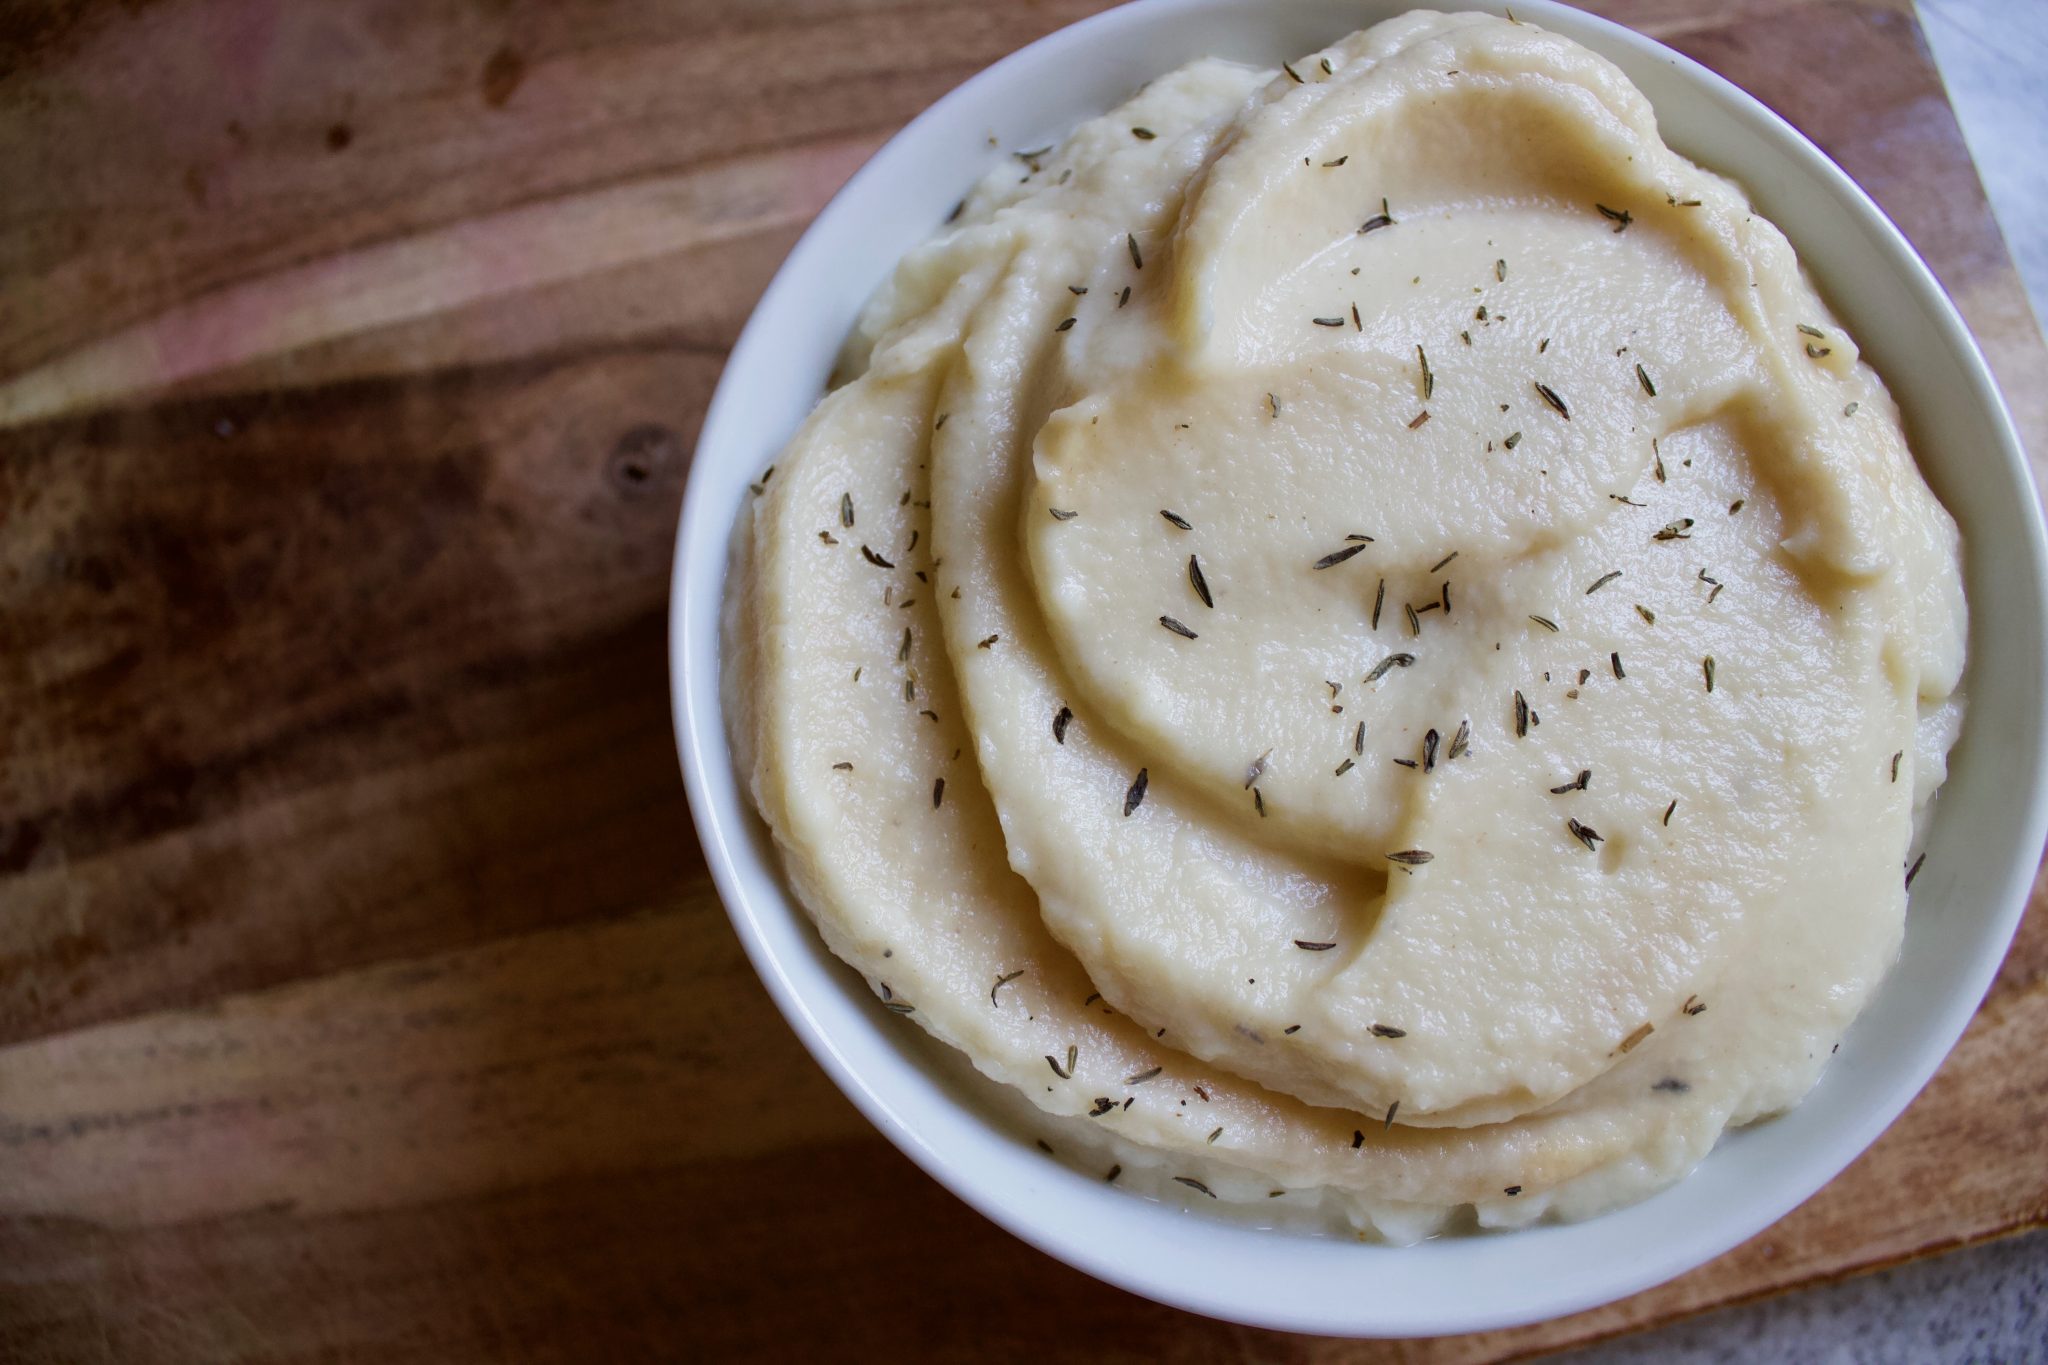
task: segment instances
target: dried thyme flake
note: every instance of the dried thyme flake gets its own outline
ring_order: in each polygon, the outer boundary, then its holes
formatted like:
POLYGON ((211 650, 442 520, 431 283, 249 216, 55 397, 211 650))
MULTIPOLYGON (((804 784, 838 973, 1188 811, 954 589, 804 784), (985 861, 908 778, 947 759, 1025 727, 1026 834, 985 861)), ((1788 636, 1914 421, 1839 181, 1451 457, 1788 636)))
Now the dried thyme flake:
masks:
POLYGON ((1173 1178, 1176 1182, 1196 1190, 1212 1198, 1216 1198, 1214 1192, 1200 1180, 1190 1176, 1177 1176, 1173 1178))
POLYGON ((1158 618, 1160 625, 1175 634, 1190 640, 1194 640, 1199 638, 1198 634, 1181 622, 1171 616, 1163 615, 1158 618))
POLYGON ((1137 139, 1146 141, 1153 140, 1158 135, 1152 130, 1145 127, 1132 127, 1131 132, 1137 139))
POLYGON ((867 561, 876 566, 885 569, 894 569, 895 564, 877 553, 866 544, 862 544, 860 548, 863 556, 867 561))
POLYGON ((1642 604, 1638 603, 1633 607, 1646 624, 1654 625, 1656 620, 1655 612, 1642 604))
POLYGON ((1596 844, 1606 838, 1593 828, 1582 823, 1575 818, 1568 818, 1567 824, 1569 833, 1589 850, 1597 851, 1596 844))
POLYGON ((1427 409, 1423 409, 1407 423, 1408 429, 1417 430, 1431 419, 1431 412, 1427 409))
POLYGON ((999 1007, 998 993, 1004 985, 1025 975, 1028 968, 1019 970, 1000 975, 996 979, 991 989, 990 996, 992 1007, 999 1007))
POLYGON ((835 771, 841 771, 850 772, 854 770, 854 765, 848 761, 842 761, 832 765, 835 771))
POLYGON ((1632 1050, 1651 1035, 1654 1031, 1654 1025, 1646 1020, 1618 1044, 1617 1052, 1625 1054, 1632 1050))
POLYGON ((1676 1077, 1667 1076, 1654 1083, 1651 1087, 1652 1091, 1684 1094, 1690 1090, 1690 1084, 1676 1077))
POLYGON ((1610 659, 1612 674, 1618 680, 1626 677, 1619 651, 1610 653, 1610 659))
POLYGON ((1422 745, 1423 761, 1423 771, 1428 772, 1434 769, 1440 744, 1440 735, 1436 729, 1430 728, 1425 734, 1422 745))
POLYGON ((1247 769, 1244 786, 1248 790, 1253 788, 1266 769, 1272 750, 1270 748, 1251 762, 1247 769))
POLYGON ((1653 398, 1657 396, 1657 389, 1641 363, 1637 363, 1635 367, 1636 375, 1642 388, 1648 396, 1653 398))
POLYGON ((1068 316, 1055 326, 1055 332, 1060 333, 1066 332, 1076 325, 1077 318, 1073 316, 1068 316))
POLYGON ((1495 273, 1497 282, 1504 282, 1507 274, 1507 267, 1504 259, 1498 259, 1495 263, 1495 273))
POLYGON ((1066 732, 1073 718, 1073 713, 1069 707, 1062 705, 1052 721, 1052 733, 1056 743, 1063 745, 1066 732))
POLYGON ((1340 316, 1316 316, 1312 318, 1312 323, 1317 326, 1333 328, 1340 328, 1343 324, 1344 318, 1340 316))
POLYGON ((1694 519, 1688 517, 1678 519, 1668 523, 1653 534, 1652 539, 1659 542, 1690 539, 1690 532, 1695 523, 1694 519))
POLYGON ((1573 780, 1549 789, 1550 794, 1561 795, 1588 789, 1591 773, 1591 769, 1582 769, 1573 780))
POLYGON ((1434 854, 1428 851, 1416 849, 1387 853, 1388 860, 1406 866, 1420 866, 1433 860, 1434 854))
POLYGON ((1715 681, 1715 661, 1712 656, 1705 656, 1702 662, 1702 667, 1705 684, 1705 690, 1709 693, 1713 692, 1715 681))
POLYGON ((1213 610, 1215 604, 1211 592, 1195 555, 1191 555, 1188 562, 1188 576, 1192 587, 1205 606, 1213 610))
POLYGON ((1370 1031, 1373 1036, 1384 1039, 1398 1039, 1407 1036, 1407 1030, 1381 1023, 1375 1023, 1370 1026, 1370 1031))
POLYGON ((1163 1066, 1155 1066, 1147 1070, 1124 1078, 1123 1085, 1132 1086, 1147 1083, 1159 1077, 1163 1072, 1163 1066))
POLYGON ((852 529, 855 524, 855 514, 854 505, 849 492, 844 492, 840 504, 840 520, 843 528, 852 529))
POLYGON ((1925 861, 1927 856, 1923 851, 1906 872, 1904 882, 1905 889, 1910 890, 1911 885, 1918 875, 1925 861))
POLYGON ((1894 753, 1890 761, 1890 781, 1895 784, 1898 779, 1900 766, 1903 756, 1903 750, 1894 753))
POLYGON ((932 797, 932 804, 935 809, 939 808, 942 803, 946 784, 945 779, 942 777, 935 780, 932 797))
POLYGON ((1161 517, 1179 529, 1185 531, 1192 531, 1192 524, 1179 514, 1167 509, 1160 509, 1161 517))
POLYGON ((1560 628, 1554 621, 1541 615, 1530 614, 1528 619, 1551 633, 1558 633, 1560 628))
POLYGON ((1000 634, 991 634, 977 642, 977 648, 985 650, 989 649, 1000 640, 1000 634))
POLYGON ((1420 367, 1422 396, 1426 402, 1433 396, 1434 382, 1434 375, 1424 348, 1418 343, 1416 350, 1420 367))
POLYGON ((1514 691, 1515 732, 1518 738, 1527 736, 1529 725, 1530 711, 1525 698, 1521 691, 1514 691))
POLYGON ((1546 403, 1556 411, 1566 420, 1570 421, 1570 413, 1567 403, 1553 389, 1537 380, 1534 386, 1546 403))
POLYGON ((1057 508, 1047 508, 1050 514, 1056 521, 1069 521, 1078 515, 1077 511, 1057 508))
POLYGON ((1333 772, 1333 776, 1342 776, 1349 772, 1355 765, 1355 759, 1347 757, 1340 764, 1333 772))
POLYGON ((1363 678, 1363 682, 1369 685, 1379 680, 1395 667, 1405 668, 1414 665, 1415 655, 1404 652, 1389 654, 1363 678))
POLYGON ((1585 595, 1589 596, 1623 576, 1623 571, 1618 569, 1609 572, 1593 582, 1585 591, 1585 595))
POLYGON ((1446 753, 1446 761, 1452 761, 1464 756, 1469 750, 1471 729, 1469 719, 1461 721, 1446 753))
POLYGON ((1457 558, 1460 552, 1454 550, 1438 561, 1428 571, 1433 574, 1440 571, 1457 558))
POLYGON ((1317 571, 1324 570, 1346 561, 1362 552, 1371 541, 1369 537, 1354 540, 1341 548, 1330 552, 1319 559, 1312 565, 1312 569, 1317 571))
POLYGON ((1618 210, 1596 202, 1595 207, 1602 216, 1615 224, 1614 230, 1617 234, 1626 230, 1633 220, 1631 213, 1625 209, 1618 210))
POLYGON ((1663 814, 1662 820, 1662 824, 1668 828, 1671 818, 1675 811, 1678 801, 1674 798, 1669 804, 1663 814))
POLYGON ((1149 770, 1141 767, 1126 793, 1123 806, 1123 816, 1128 817, 1143 803, 1149 783, 1149 770))
POLYGON ((1522 438, 1522 432, 1518 430, 1509 434, 1503 441, 1503 446, 1507 449, 1512 450, 1519 444, 1522 438))
POLYGON ((1333 949, 1337 946, 1335 942, 1322 942, 1297 939, 1293 941, 1295 947, 1304 951, 1317 952, 1327 951, 1333 949))

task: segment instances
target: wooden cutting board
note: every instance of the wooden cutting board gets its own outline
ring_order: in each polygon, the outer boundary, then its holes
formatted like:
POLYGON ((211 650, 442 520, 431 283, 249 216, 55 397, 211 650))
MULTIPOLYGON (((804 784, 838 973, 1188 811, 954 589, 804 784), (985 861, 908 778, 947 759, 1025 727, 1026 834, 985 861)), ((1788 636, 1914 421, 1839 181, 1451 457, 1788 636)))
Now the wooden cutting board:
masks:
MULTIPOLYGON (((1235 1329, 1145 1303, 1071 1272, 978 1219, 877 1138, 803 1054, 747 968, 706 879, 675 770, 664 671, 665 577, 683 474, 723 354, 782 254, 833 189, 896 127, 971 71, 1096 7, 1091 1, 619 0, 612 4, 29 0, 0 21, 0 1350, 7 1361, 602 1360, 682 1357, 1485 1361, 1515 1356, 2041 1224, 2048 1215, 2048 924, 2033 915, 1981 1015, 1932 1087, 1865 1159, 1783 1223, 1707 1268, 1622 1304, 1521 1331, 1407 1344, 1342 1344, 1235 1329)), ((1666 39, 1763 96, 1830 150, 1896 217, 1958 298, 2015 401, 2037 459, 2048 445, 2048 361, 1906 0, 1604 0, 1597 8, 1666 39)))

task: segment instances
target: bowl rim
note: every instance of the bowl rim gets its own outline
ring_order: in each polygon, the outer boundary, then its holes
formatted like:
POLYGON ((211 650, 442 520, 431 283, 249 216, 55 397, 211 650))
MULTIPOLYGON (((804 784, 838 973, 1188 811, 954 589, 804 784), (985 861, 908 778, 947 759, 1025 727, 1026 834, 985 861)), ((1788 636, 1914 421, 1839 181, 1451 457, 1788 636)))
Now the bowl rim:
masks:
MULTIPOLYGON (((1618 1300, 1686 1272, 1758 1234, 1831 1182, 1891 1124, 1933 1076, 1975 1013, 2016 933, 2048 828, 2048 721, 2038 725, 2019 822, 2021 845, 2002 875, 1988 935, 1927 1039, 1931 1061, 1902 1069, 1882 1094, 1827 1137, 1824 1154, 1805 1162, 1799 1180, 1779 1181, 1713 1234, 1651 1247, 1601 1274, 1450 1312, 1393 1305, 1251 1303, 1112 1253, 1029 1206, 1021 1167, 998 1160, 996 1173, 960 1156, 897 1110, 834 1037, 770 942, 738 870, 735 848, 751 836, 725 823, 712 789, 713 776, 736 790, 720 695, 718 631, 733 507, 708 491, 738 404, 736 376, 774 362, 771 317, 812 260, 827 256, 849 210, 938 127, 960 119, 989 92, 1073 42, 1112 42, 1121 34, 1191 10, 1238 8, 1257 0, 1132 0, 1049 33, 968 78, 898 131, 843 185, 803 233, 760 298, 732 348, 700 430, 681 510, 671 581, 669 648, 673 717, 688 801, 713 882, 756 973, 807 1050, 868 1121, 923 1170, 975 1210, 1034 1247, 1113 1285, 1175 1307, 1252 1326, 1355 1336, 1416 1336, 1518 1326, 1618 1300), (715 591, 692 589, 692 563, 717 565, 715 591), (701 664, 707 631, 711 667, 701 664)), ((1361 26, 1412 8, 1518 13, 1616 60, 1614 48, 1671 67, 1751 132, 1786 149, 1822 191, 1854 219, 1936 325, 1939 347, 1958 364, 1969 397, 1997 438, 1992 456, 2028 495, 2020 553, 2040 596, 2048 571, 2048 545, 2030 465, 1986 361, 1946 292, 1898 227, 1839 166, 1786 120, 1724 77, 1643 34, 1552 0, 1405 0, 1357 0, 1361 26)), ((815 937, 809 918, 784 888, 781 907, 815 937)), ((953 1115, 994 1137, 997 1121, 978 1114, 953 1115)), ((1161 1212, 1126 1196, 1134 1222, 1161 1212)), ((2048 642, 2042 643, 2034 676, 2048 676, 2048 642)), ((1539 1235, 1531 1229, 1501 1235, 1509 1239, 1539 1235)))

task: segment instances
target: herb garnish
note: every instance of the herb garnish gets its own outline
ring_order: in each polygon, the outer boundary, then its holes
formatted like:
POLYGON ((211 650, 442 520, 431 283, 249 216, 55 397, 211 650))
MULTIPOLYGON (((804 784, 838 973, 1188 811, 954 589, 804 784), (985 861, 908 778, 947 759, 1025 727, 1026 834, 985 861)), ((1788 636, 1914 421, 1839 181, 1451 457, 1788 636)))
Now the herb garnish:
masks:
POLYGON ((863 557, 870 563, 885 569, 894 569, 895 564, 878 554, 865 544, 860 546, 863 557))
POLYGON ((1432 418, 1429 409, 1422 409, 1407 425, 1409 430, 1418 429, 1432 418))
POLYGON ((1514 695, 1515 723, 1515 731, 1518 738, 1526 737, 1528 732, 1530 712, 1526 699, 1520 690, 1515 690, 1514 695))
POLYGON ((1163 1066, 1155 1066, 1147 1070, 1124 1078, 1124 1085, 1134 1085, 1143 1084, 1157 1078, 1163 1071, 1163 1066))
POLYGON ((1386 856, 1390 861, 1407 866, 1420 866, 1433 860, 1434 854, 1426 850, 1413 849, 1389 853, 1386 856))
POLYGON ((1392 669, 1398 667, 1410 667, 1415 661, 1415 656, 1409 653, 1401 652, 1388 655, 1364 677, 1363 682, 1369 686, 1383 677, 1392 669))
POLYGON ((1192 525, 1183 517, 1177 513, 1166 509, 1160 509, 1160 516, 1181 530, 1188 531, 1192 530, 1192 525))
POLYGON ((1383 576, 1379 581, 1374 603, 1371 619, 1371 629, 1376 631, 1378 626, 1385 596, 1385 580, 1383 576))
POLYGON ((1314 325, 1325 327, 1337 328, 1341 327, 1344 320, 1342 316, 1329 317, 1323 316, 1318 316, 1311 319, 1314 325))
POLYGON ((1370 1032, 1373 1036, 1385 1039, 1398 1039, 1407 1036, 1407 1030, 1381 1023, 1375 1023, 1370 1026, 1370 1032))
POLYGON ((1626 677, 1621 658, 1618 652, 1611 652, 1610 659, 1613 676, 1618 680, 1626 677))
POLYGON ((1623 576, 1623 571, 1618 569, 1609 572, 1595 581, 1586 589, 1585 594, 1589 596, 1623 576))
POLYGON ((990 649, 1000 638, 1000 634, 993 634, 984 638, 978 642, 977 647, 984 650, 990 649))
POLYGON ((1178 635, 1190 640, 1194 640, 1199 638, 1197 634, 1183 623, 1170 616, 1163 615, 1158 618, 1161 626, 1178 635))
POLYGON ((1890 782, 1897 783, 1900 765, 1903 755, 1903 751, 1898 751, 1892 756, 1890 764, 1890 782))
POLYGON ((1319 571, 1335 566, 1362 552, 1370 538, 1362 538, 1327 554, 1313 564, 1312 568, 1319 571))
POLYGON ((1127 232, 1127 247, 1135 269, 1142 269, 1143 263, 1142 254, 1133 234, 1127 232))
POLYGON ((1630 1033, 1618 1046, 1617 1051, 1624 1054, 1632 1050, 1654 1032, 1654 1025, 1647 1020, 1630 1033))
POLYGON ((1214 604, 1212 595, 1195 555, 1191 555, 1188 562, 1188 575, 1193 589, 1206 607, 1213 609, 1214 604))
POLYGON ((1644 605, 1637 603, 1634 608, 1646 624, 1654 625, 1656 620, 1655 613, 1644 605))
POLYGON ((1667 807, 1662 818, 1662 824, 1668 828, 1672 816, 1675 811, 1678 801, 1674 798, 1667 807))
POLYGON ((1382 228, 1392 226, 1395 221, 1390 214, 1387 200, 1383 198, 1380 213, 1366 220, 1359 230, 1359 235, 1365 235, 1382 228))
POLYGON ((1331 950, 1337 946, 1335 942, 1320 942, 1297 939, 1293 941, 1295 947, 1304 951, 1319 952, 1331 950))
POLYGON ((1685 1093, 1689 1091, 1690 1087, 1688 1083, 1678 1078, 1667 1076, 1657 1081, 1651 1087, 1653 1091, 1676 1093, 1685 1093))
POLYGON ((1553 389, 1537 380, 1535 387, 1545 402, 1562 416, 1565 420, 1570 421, 1570 412, 1566 403, 1553 389))
POLYGON ((1434 376, 1423 347, 1418 344, 1416 348, 1420 366, 1422 396, 1426 402, 1433 396, 1434 376))
POLYGON ((1530 614, 1528 619, 1552 633, 1558 633, 1560 628, 1554 621, 1541 615, 1530 614))
POLYGON ((1620 210, 1611 208, 1603 204, 1596 203, 1595 207, 1601 215, 1614 223, 1614 232, 1619 233, 1625 230, 1633 221, 1632 216, 1626 209, 1620 210))
POLYGON ((935 809, 939 808, 943 800, 945 788, 945 779, 942 777, 935 780, 932 797, 932 804, 935 809))
POLYGON ((1670 522, 1653 534, 1652 540, 1662 542, 1691 538, 1689 532, 1695 523, 1694 519, 1687 517, 1670 522))
POLYGON ((1154 139, 1157 135, 1153 130, 1143 127, 1134 127, 1130 130, 1134 136, 1141 140, 1149 141, 1154 139))
POLYGON ((1705 683, 1705 690, 1710 693, 1714 690, 1715 674, 1715 662, 1712 656, 1705 656, 1702 662, 1702 666, 1705 683))
POLYGON ((1252 789, 1265 771, 1272 750, 1270 748, 1257 758, 1248 766, 1244 785, 1246 789, 1252 789))
POLYGON ((1648 396, 1653 398, 1657 396, 1657 391, 1654 384, 1641 363, 1636 363, 1635 370, 1640 384, 1648 396))
POLYGON ((1913 882, 1919 873, 1927 855, 1923 852, 1906 872, 1904 883, 1905 889, 1909 890, 1913 882))
POLYGON ((1054 718, 1052 725, 1052 732, 1056 742, 1063 745, 1065 734, 1074 714, 1069 707, 1062 705, 1054 718))
POLYGON ((1561 795, 1586 790, 1590 783, 1591 769, 1582 769, 1573 780, 1549 789, 1550 794, 1561 795))
POLYGON ((1575 818, 1568 818, 1567 824, 1569 833, 1589 850, 1597 851, 1596 845, 1605 839, 1595 829, 1582 823, 1575 818))
POLYGON ((1518 430, 1509 434, 1503 441, 1503 446, 1507 449, 1512 450, 1522 439, 1522 432, 1518 430))
POLYGON ((1469 719, 1462 720, 1451 742, 1446 755, 1446 761, 1453 761, 1465 755, 1469 749, 1471 729, 1469 719))
POLYGON ((1123 803, 1123 815, 1127 818, 1143 803, 1149 783, 1149 769, 1141 768, 1128 789, 1123 803))
POLYGON ((1177 1176, 1173 1178, 1176 1182, 1197 1190, 1212 1198, 1216 1198, 1215 1193, 1201 1181, 1192 1177, 1182 1176, 1177 1176))
POLYGON ((990 996, 992 1007, 999 1007, 997 994, 1003 986, 1025 974, 1027 969, 1019 969, 1019 970, 1000 975, 996 979, 991 989, 990 996))
POLYGON ((1077 323, 1077 318, 1073 316, 1069 316, 1056 325, 1054 330, 1058 333, 1062 333, 1071 329, 1077 323))
POLYGON ((855 524, 855 514, 850 492, 844 492, 842 496, 840 507, 840 519, 843 528, 852 528, 855 524))
POLYGON ((1454 550, 1432 566, 1429 572, 1433 574, 1440 571, 1457 558, 1460 552, 1454 550))
POLYGON ((1050 514, 1057 521, 1069 521, 1078 515, 1077 511, 1057 508, 1047 508, 1050 514))

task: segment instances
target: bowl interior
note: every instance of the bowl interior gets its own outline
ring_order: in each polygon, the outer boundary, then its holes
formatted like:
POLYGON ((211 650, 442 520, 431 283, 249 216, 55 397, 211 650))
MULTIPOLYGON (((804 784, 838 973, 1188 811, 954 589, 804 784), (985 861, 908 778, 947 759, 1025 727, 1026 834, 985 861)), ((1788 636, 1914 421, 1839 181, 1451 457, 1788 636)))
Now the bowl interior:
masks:
MULTIPOLYGON (((1972 619, 1968 718, 1930 828, 1927 864, 1914 885, 1903 958, 1812 1095, 1790 1114, 1729 1136, 1690 1178, 1647 1201, 1582 1223, 1441 1240, 1401 1249, 1266 1231, 1138 1200, 1060 1166, 986 1120, 929 1054, 929 1040, 876 1007, 857 977, 831 957, 781 882, 772 846, 736 782, 719 712, 717 627, 728 537, 746 488, 812 408, 859 308, 900 256, 927 236, 1004 148, 1043 145, 1172 67, 1209 54, 1272 65, 1416 5, 1418 0, 1143 0, 1053 34, 967 82, 898 135, 833 201, 784 264, 735 348, 703 428, 684 508, 673 586, 671 655, 678 735, 693 812, 719 890, 762 980, 810 1050, 868 1117, 926 1170, 1003 1227, 1065 1261, 1150 1298, 1251 1325, 1349 1335, 1424 1335, 1508 1326, 1591 1307, 1668 1279, 1749 1238, 1816 1191, 1870 1144, 1932 1075, 1982 998, 2020 916, 2048 821, 2044 795, 2044 553, 2037 499, 2016 437, 1981 358, 1942 291, 1897 231, 1844 174, 1800 136, 1737 88, 1644 37, 1544 0, 1517 0, 1517 15, 1574 38, 1619 64, 1654 103, 1666 139, 1680 152, 1739 181, 1792 240, 1819 286, 1899 400, 1924 474, 1963 528, 1972 619)), ((1499 9, 1499 4, 1419 2, 1429 7, 1499 9)))

